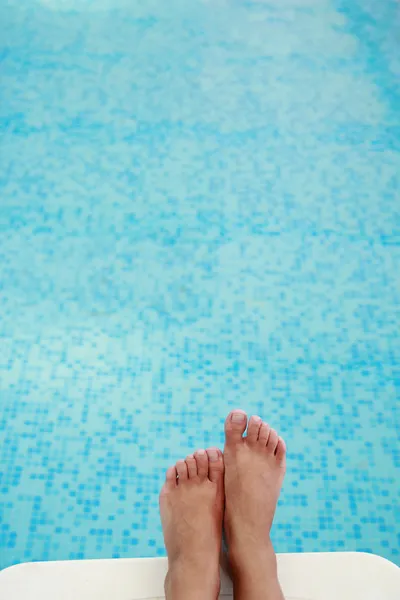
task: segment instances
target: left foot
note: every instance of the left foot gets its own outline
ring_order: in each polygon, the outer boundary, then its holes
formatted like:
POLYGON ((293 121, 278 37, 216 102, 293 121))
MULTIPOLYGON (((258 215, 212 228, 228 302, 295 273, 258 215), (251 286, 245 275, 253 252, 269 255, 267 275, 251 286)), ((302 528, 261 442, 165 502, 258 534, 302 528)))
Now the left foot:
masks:
POLYGON ((224 500, 224 464, 221 451, 215 448, 204 450, 199 450, 184 460, 179 460, 174 467, 168 469, 165 483, 160 494, 160 511, 166 549, 168 557, 168 572, 165 583, 166 600, 217 600, 220 587, 219 562, 221 543, 224 500))

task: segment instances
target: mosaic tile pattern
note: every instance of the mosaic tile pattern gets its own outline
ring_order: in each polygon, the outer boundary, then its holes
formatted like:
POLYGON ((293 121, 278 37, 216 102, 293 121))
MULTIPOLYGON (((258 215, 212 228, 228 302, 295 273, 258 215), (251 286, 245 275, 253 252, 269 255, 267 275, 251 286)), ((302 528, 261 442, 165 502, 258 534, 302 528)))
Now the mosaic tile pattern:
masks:
POLYGON ((0 435, 0 562, 2 567, 23 561, 105 557, 152 556, 164 554, 156 498, 166 466, 196 447, 222 443, 222 420, 229 409, 238 406, 267 418, 288 439, 289 470, 273 535, 278 552, 360 550, 378 553, 400 564, 399 417, 400 113, 399 4, 393 0, 268 0, 159 1, 97 0, 0 0, 1 49, 0 96, 0 435))

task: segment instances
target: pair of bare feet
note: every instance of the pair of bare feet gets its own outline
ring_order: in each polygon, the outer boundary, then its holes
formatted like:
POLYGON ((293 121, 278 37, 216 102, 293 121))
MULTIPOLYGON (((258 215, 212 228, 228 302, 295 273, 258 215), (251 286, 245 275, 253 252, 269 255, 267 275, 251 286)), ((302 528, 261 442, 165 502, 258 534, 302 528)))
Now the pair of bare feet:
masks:
POLYGON ((165 586, 167 600, 217 600, 220 588, 220 572, 219 565, 223 528, 228 546, 228 558, 234 586, 234 600, 284 600, 278 580, 276 558, 270 539, 270 531, 286 468, 286 448, 284 442, 272 428, 255 415, 248 421, 245 413, 237 409, 228 415, 225 424, 225 442, 224 453, 215 448, 197 451, 168 469, 165 482, 160 495, 160 510, 166 548, 168 556, 168 571, 165 586))

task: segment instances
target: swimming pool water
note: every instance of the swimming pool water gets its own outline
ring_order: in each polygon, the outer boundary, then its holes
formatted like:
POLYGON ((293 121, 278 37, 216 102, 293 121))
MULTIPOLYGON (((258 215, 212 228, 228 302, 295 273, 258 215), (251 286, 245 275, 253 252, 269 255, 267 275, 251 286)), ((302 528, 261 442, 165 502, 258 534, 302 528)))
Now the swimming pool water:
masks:
POLYGON ((0 150, 0 565, 4 567, 21 561, 163 555, 157 495, 167 466, 193 449, 222 443, 223 417, 234 406, 263 416, 286 437, 289 454, 289 469, 272 536, 279 552, 365 550, 400 563, 399 419, 400 175, 399 4, 393 0, 222 0, 185 2, 178 0, 0 0, 1 37, 0 106, 1 141, 0 150))

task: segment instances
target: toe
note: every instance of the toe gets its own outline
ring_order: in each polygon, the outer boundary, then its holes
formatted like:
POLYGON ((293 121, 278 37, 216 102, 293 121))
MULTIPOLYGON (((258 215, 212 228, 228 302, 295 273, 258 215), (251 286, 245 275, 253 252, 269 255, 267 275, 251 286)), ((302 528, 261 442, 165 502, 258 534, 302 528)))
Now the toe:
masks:
POLYGON ((196 451, 194 456, 197 464, 197 473, 199 478, 203 480, 204 479, 208 476, 208 459, 206 451, 203 449, 199 449, 201 450, 196 451))
POLYGON ((181 483, 187 481, 188 477, 188 472, 186 462, 183 460, 178 460, 176 464, 176 470, 179 478, 178 482, 181 483))
POLYGON ((260 445, 264 447, 267 445, 271 430, 270 426, 265 422, 262 422, 259 432, 258 441, 260 445))
POLYGON ((286 453, 286 445, 284 441, 281 437, 279 437, 277 447, 275 452, 277 460, 277 461, 282 462, 284 461, 286 453))
POLYGON ((208 476, 210 480, 215 483, 219 483, 222 482, 223 475, 224 471, 224 466, 223 457, 221 451, 217 448, 210 448, 206 450, 208 458, 208 476))
POLYGON ((197 475, 197 466, 196 461, 193 455, 190 455, 186 457, 186 462, 189 479, 194 479, 197 475))
POLYGON ((249 421, 247 432, 247 436, 246 438, 247 442, 251 444, 255 444, 258 440, 259 432, 262 422, 261 418, 258 416, 252 416, 249 421))
POLYGON ((176 467, 172 466, 173 467, 169 467, 166 473, 166 480, 165 485, 167 489, 172 489, 176 487, 176 478, 177 474, 176 467))
POLYGON ((274 429, 271 429, 267 444, 266 446, 269 453, 274 454, 278 444, 279 437, 277 433, 274 429))
POLYGON ((239 443, 242 439, 242 436, 246 428, 247 422, 247 416, 245 412, 241 410, 233 410, 228 416, 225 422, 225 429, 226 443, 227 445, 239 443))

